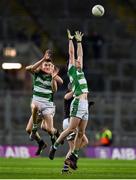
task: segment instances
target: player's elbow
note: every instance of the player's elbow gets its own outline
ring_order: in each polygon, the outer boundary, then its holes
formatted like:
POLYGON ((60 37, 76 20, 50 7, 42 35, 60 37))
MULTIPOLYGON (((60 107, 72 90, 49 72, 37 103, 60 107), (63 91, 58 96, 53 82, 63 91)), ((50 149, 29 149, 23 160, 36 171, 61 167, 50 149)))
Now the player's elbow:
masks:
POLYGON ((59 83, 62 84, 64 83, 63 79, 60 79, 59 83))
POLYGON ((62 78, 58 78, 57 82, 60 84, 63 84, 63 79, 62 78))
POLYGON ((68 100, 68 98, 66 94, 64 97, 64 100, 68 100))
POLYGON ((65 100, 68 100, 73 97, 72 96, 71 94, 66 94, 64 97, 65 100))
POLYGON ((32 69, 32 65, 28 66, 26 66, 25 69, 27 71, 32 71, 33 67, 32 69))
POLYGON ((58 88, 57 89, 57 85, 56 85, 52 87, 52 91, 53 93, 57 92, 58 88))
POLYGON ((30 68, 30 66, 26 66, 25 69, 25 70, 29 70, 30 68))
POLYGON ((53 93, 57 92, 57 88, 55 88, 51 91, 53 91, 53 93))

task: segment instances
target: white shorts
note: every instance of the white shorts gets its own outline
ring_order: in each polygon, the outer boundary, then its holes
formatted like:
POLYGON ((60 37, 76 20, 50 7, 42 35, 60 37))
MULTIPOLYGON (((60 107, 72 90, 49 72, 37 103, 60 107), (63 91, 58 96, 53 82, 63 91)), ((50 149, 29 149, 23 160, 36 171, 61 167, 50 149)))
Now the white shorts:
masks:
POLYGON ((67 118, 63 120, 63 130, 67 129, 69 124, 69 118, 67 118))
POLYGON ((86 100, 74 98, 72 102, 71 101, 70 112, 70 117, 77 117, 83 120, 88 120, 88 100, 86 100))
POLYGON ((55 112, 55 106, 53 102, 47 102, 49 101, 45 102, 42 102, 32 99, 32 103, 36 105, 37 106, 39 111, 41 112, 43 116, 47 115, 51 115, 54 116, 55 112))

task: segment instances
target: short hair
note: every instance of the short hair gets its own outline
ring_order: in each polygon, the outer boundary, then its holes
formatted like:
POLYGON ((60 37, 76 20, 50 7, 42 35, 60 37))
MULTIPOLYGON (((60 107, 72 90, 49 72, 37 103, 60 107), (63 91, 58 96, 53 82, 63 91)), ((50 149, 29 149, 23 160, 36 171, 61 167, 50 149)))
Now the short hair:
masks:
POLYGON ((51 62, 52 64, 52 59, 51 58, 45 59, 44 63, 45 62, 51 62))

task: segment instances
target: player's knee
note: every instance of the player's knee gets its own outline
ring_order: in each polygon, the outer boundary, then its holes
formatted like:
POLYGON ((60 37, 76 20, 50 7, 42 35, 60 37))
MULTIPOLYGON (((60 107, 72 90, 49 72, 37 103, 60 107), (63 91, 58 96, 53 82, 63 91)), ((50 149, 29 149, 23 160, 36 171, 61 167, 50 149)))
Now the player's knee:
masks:
POLYGON ((46 130, 48 133, 51 133, 51 129, 47 127, 46 130))
POLYGON ((46 131, 46 129, 44 125, 42 123, 41 125, 41 130, 46 131))
POLYGON ((70 133, 74 132, 76 128, 70 127, 69 128, 68 126, 67 131, 70 133))
POLYGON ((46 127, 46 132, 47 130, 48 134, 53 134, 53 132, 52 128, 46 127))
POLYGON ((85 132, 81 130, 79 130, 78 133, 78 137, 81 138, 82 138, 85 132))
POLYGON ((26 127, 26 131, 29 135, 31 132, 31 128, 26 127))

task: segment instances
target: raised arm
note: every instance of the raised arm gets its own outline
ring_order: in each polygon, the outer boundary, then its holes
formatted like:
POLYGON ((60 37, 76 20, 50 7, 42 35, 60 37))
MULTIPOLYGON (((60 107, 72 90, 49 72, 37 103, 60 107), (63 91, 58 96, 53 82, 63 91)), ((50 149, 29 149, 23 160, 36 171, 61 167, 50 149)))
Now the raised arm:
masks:
POLYGON ((73 37, 68 29, 67 31, 69 42, 69 64, 71 64, 75 65, 75 59, 74 52, 75 54, 74 49, 74 45, 72 39, 73 41, 74 35, 73 37))
POLYGON ((83 34, 81 32, 77 31, 75 33, 75 37, 77 41, 77 60, 80 61, 81 67, 82 69, 83 67, 83 54, 82 41, 83 34))
POLYGON ((27 66, 26 67, 25 69, 30 72, 33 73, 36 71, 45 59, 43 57, 42 59, 35 63, 35 64, 27 66))
POLYGON ((50 58, 48 52, 46 51, 42 59, 39 60, 39 61, 32 65, 26 66, 26 68, 25 69, 30 72, 33 73, 38 69, 43 62, 44 61, 49 58, 50 58))

